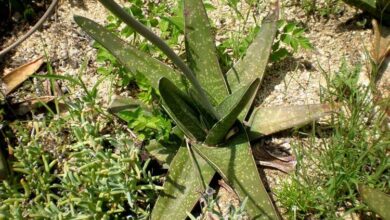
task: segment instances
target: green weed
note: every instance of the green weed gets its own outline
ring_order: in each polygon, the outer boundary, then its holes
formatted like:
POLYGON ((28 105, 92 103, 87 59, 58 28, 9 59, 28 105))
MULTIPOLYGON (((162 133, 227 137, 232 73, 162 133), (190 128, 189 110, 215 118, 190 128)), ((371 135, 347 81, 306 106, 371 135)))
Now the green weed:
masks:
POLYGON ((341 219, 352 213, 365 214, 367 207, 359 201, 359 197, 357 189, 358 184, 365 184, 388 193, 390 181, 390 161, 386 152, 389 150, 390 136, 389 132, 382 130, 381 126, 383 118, 383 113, 372 102, 370 98, 370 88, 359 85, 357 80, 360 70, 360 66, 354 67, 343 64, 333 80, 328 80, 328 87, 323 92, 324 101, 338 102, 344 109, 330 119, 330 132, 314 126, 311 133, 299 133, 307 137, 307 141, 298 141, 294 147, 298 160, 298 166, 295 173, 277 192, 278 199, 287 210, 287 215, 293 219, 304 219, 308 218, 323 219, 341 219), (319 140, 318 135, 324 139, 319 140))
POLYGON ((328 18, 332 16, 336 16, 341 14, 344 10, 345 7, 343 2, 340 0, 326 0, 322 1, 312 0, 302 0, 298 1, 299 6, 301 7, 308 16, 313 16, 321 18, 328 18))
POLYGON ((338 15, 342 13, 344 9, 343 2, 340 0, 325 0, 321 1, 313 0, 299 0, 298 3, 302 8, 308 16, 315 16, 319 17, 328 18, 334 15, 338 15))
POLYGON ((271 61, 276 62, 280 61, 287 57, 292 55, 297 52, 301 49, 305 49, 308 50, 313 48, 312 44, 310 43, 309 39, 304 36, 305 29, 301 27, 296 23, 289 21, 284 20, 280 20, 278 24, 279 26, 279 30, 275 41, 272 48, 271 58, 270 56, 271 61))

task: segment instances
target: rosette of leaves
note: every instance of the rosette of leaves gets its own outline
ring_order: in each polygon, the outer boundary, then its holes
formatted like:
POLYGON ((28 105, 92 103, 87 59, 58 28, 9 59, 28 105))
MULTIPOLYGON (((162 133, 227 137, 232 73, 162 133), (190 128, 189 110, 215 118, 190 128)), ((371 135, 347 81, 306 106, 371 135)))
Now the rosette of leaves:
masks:
POLYGON ((259 137, 309 122, 330 111, 329 105, 286 106, 250 109, 259 88, 268 60, 273 40, 277 30, 278 4, 275 5, 274 10, 262 23, 261 29, 248 49, 245 56, 225 74, 221 72, 209 21, 202 0, 184 0, 183 18, 184 16, 187 63, 178 57, 166 43, 126 12, 112 0, 99 0, 104 6, 125 23, 143 36, 164 52, 178 69, 174 69, 126 43, 100 25, 86 18, 76 16, 75 20, 80 27, 108 50, 132 73, 144 75, 161 95, 162 106, 184 135, 182 144, 172 151, 171 148, 166 150, 167 154, 172 155, 173 159, 169 161, 169 169, 164 185, 164 189, 157 201, 151 214, 151 219, 185 219, 207 188, 216 171, 230 184, 241 199, 247 198, 246 211, 252 219, 279 219, 279 216, 260 178, 251 150, 250 141, 259 137))

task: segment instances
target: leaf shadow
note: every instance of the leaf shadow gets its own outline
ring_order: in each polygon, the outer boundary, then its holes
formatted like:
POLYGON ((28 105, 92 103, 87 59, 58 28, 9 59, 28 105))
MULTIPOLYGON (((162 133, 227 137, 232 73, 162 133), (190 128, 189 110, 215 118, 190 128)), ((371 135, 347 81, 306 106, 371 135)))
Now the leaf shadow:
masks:
MULTIPOLYGON (((181 185, 177 183, 177 182, 173 180, 168 176, 166 176, 166 178, 165 182, 168 182, 169 183, 176 188, 182 193, 184 193, 184 190, 187 188, 183 185, 181 185)), ((177 198, 172 195, 168 194, 163 191, 161 191, 160 194, 161 196, 165 197, 174 198, 172 199, 177 198)))
POLYGON ((86 10, 88 9, 86 3, 85 4, 84 0, 69 0, 70 5, 73 7, 81 8, 82 9, 86 10))
POLYGON ((307 60, 290 56, 278 62, 275 62, 268 66, 265 73, 258 92, 253 106, 257 106, 264 102, 265 99, 275 90, 275 86, 279 85, 285 79, 287 74, 294 71, 300 70, 315 71, 315 68, 313 64, 307 60))

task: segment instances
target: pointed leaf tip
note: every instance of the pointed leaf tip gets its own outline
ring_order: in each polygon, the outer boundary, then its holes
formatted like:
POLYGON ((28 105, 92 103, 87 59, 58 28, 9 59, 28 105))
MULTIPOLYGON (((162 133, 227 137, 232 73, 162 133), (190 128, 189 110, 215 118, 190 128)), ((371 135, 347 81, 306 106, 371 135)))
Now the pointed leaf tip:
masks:
POLYGON ((243 87, 232 94, 225 99, 217 108, 218 113, 222 116, 221 120, 216 123, 210 130, 205 140, 205 144, 210 145, 214 145, 218 144, 222 142, 233 125, 237 120, 239 115, 241 112, 256 93, 260 83, 260 79, 256 79, 251 83, 243 87))
POLYGON ((143 74, 150 82, 153 88, 158 89, 158 81, 161 77, 165 77, 172 81, 180 88, 185 88, 185 79, 181 74, 162 62, 152 57, 148 54, 138 50, 118 37, 114 34, 95 22, 87 18, 79 16, 74 16, 75 21, 84 31, 115 56, 119 61, 123 65, 134 74, 143 74))

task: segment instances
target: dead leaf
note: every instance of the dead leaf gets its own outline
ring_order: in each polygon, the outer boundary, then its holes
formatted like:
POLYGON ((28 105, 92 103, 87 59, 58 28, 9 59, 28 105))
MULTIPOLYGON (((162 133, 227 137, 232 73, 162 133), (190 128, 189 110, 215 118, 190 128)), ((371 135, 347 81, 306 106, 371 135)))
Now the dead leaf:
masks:
POLYGON ((377 65, 379 65, 383 62, 384 58, 390 55, 390 29, 387 28, 382 26, 379 26, 378 22, 374 19, 372 22, 374 34, 373 44, 372 46, 371 55, 377 65))
POLYGON ((5 95, 7 95, 11 92, 27 79, 38 70, 43 63, 44 61, 43 57, 39 57, 39 58, 30 62, 19 67, 2 77, 2 90, 5 95))
POLYGON ((54 100, 57 97, 53 96, 44 96, 40 97, 28 99, 18 103, 15 103, 11 105, 15 114, 19 116, 23 115, 41 106, 40 105, 40 104, 45 103, 45 104, 50 102, 54 100))
POLYGON ((384 124, 388 124, 390 121, 390 29, 384 26, 380 26, 376 20, 373 20, 372 24, 373 24, 374 35, 373 44, 373 48, 371 52, 371 56, 372 56, 376 65, 378 65, 376 69, 378 70, 375 77, 374 82, 377 88, 375 94, 375 103, 380 106, 384 110, 387 115, 387 119, 385 119, 384 124))
POLYGON ((268 151, 263 147, 255 147, 253 150, 253 154, 255 159, 259 165, 274 168, 286 173, 290 173, 290 172, 294 171, 297 163, 295 156, 291 155, 286 156, 282 156, 273 154, 268 151))
POLYGON ((64 95, 64 94, 61 89, 61 85, 62 86, 60 81, 47 79, 48 80, 43 81, 43 88, 44 94, 51 96, 60 96, 64 95))

